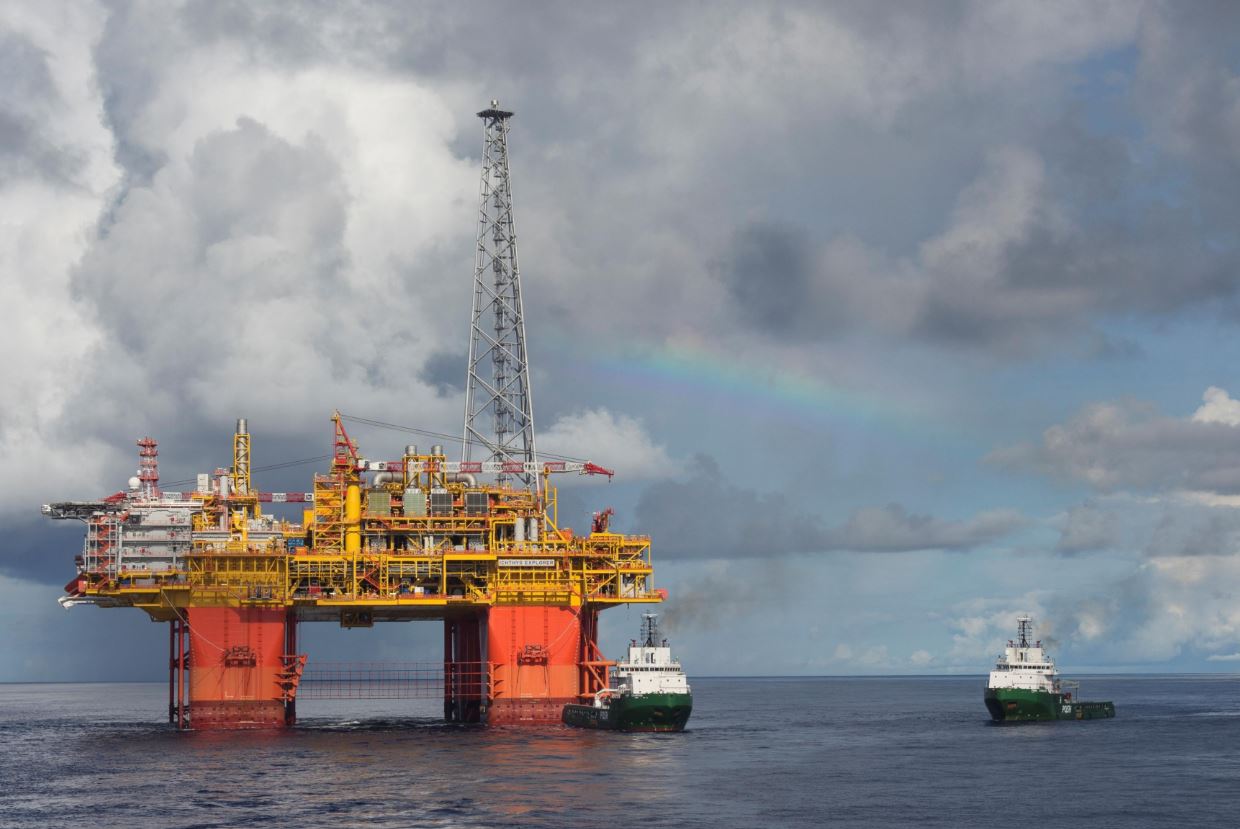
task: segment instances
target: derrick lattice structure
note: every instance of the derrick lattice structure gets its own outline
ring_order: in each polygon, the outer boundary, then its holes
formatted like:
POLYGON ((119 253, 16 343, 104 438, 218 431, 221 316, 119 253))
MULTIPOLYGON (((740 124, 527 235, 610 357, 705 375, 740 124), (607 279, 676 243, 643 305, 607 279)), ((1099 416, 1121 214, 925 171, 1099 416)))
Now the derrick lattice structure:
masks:
MULTIPOLYGON (((507 142, 511 112, 499 109, 498 101, 492 99, 490 107, 478 113, 483 122, 483 149, 469 352, 468 356, 462 461, 470 461, 475 452, 483 461, 536 463, 532 397, 528 367, 525 328, 507 142)), ((539 486, 538 474, 500 471, 497 482, 504 486, 514 479, 531 488, 539 486)))

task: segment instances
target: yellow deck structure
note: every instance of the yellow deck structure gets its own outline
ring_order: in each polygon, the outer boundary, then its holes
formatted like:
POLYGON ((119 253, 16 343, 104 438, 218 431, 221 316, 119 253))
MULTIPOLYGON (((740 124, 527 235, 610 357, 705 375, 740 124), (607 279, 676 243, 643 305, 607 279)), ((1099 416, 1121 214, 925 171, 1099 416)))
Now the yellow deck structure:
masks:
MULTIPOLYGON (((445 610, 511 605, 599 606, 662 601, 653 586, 649 537, 598 530, 582 536, 557 526, 557 493, 546 470, 540 491, 472 485, 442 471, 450 465, 443 455, 405 456, 398 472, 379 484, 364 484, 362 463, 336 414, 337 451, 330 473, 314 477, 313 503, 300 523, 266 518, 249 480, 249 434, 235 436, 234 465, 223 491, 188 493, 184 500, 192 531, 190 550, 166 569, 153 570, 105 562, 79 576, 77 597, 100 605, 136 607, 160 621, 171 621, 183 610, 196 607, 295 608, 301 620, 340 619, 345 626, 366 625, 374 621, 442 617, 445 610)), ((135 505, 119 500, 86 520, 125 523, 135 505)))

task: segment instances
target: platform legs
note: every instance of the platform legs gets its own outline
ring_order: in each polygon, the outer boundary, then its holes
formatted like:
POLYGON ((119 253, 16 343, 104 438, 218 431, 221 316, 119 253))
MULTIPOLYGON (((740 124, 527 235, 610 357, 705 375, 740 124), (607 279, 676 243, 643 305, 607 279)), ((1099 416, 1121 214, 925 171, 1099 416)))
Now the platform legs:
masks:
POLYGON ((543 606, 490 607, 487 618, 487 642, 491 673, 491 698, 485 722, 497 725, 559 723, 564 704, 578 701, 587 687, 583 669, 583 659, 593 643, 596 627, 593 612, 579 608, 543 606))
POLYGON ((179 617, 173 619, 169 624, 169 705, 168 710, 169 722, 180 729, 186 729, 188 725, 188 696, 187 677, 189 666, 189 634, 188 625, 179 617))
POLYGON ((487 670, 483 652, 484 643, 482 636, 484 615, 477 613, 444 620, 444 719, 451 722, 477 723, 481 721, 487 670))
POLYGON ((238 608, 195 608, 188 611, 189 665, 188 675, 189 727, 198 730, 269 728, 283 727, 290 723, 282 682, 285 671, 285 654, 291 640, 295 646, 295 619, 291 635, 289 617, 284 609, 238 608))

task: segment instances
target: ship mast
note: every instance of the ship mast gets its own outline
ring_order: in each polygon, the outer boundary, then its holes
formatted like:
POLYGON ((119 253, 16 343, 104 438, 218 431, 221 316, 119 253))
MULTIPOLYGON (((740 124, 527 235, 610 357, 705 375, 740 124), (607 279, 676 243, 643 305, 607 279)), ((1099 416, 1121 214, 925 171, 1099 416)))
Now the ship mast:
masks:
POLYGON ((657 614, 643 614, 642 619, 642 634, 645 647, 659 647, 659 633, 657 622, 657 614))
POLYGON ((1032 633, 1033 620, 1031 616, 1027 615, 1018 616, 1018 647, 1025 648, 1031 647, 1029 643, 1032 633))

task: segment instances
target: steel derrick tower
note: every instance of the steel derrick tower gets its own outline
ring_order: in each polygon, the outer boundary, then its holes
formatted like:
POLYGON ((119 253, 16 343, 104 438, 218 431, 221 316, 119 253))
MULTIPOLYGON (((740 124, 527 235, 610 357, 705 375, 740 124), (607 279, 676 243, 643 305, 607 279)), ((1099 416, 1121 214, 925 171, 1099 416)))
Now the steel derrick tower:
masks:
POLYGON ((483 122, 483 150, 479 197, 478 225, 465 404, 462 461, 469 461, 476 445, 481 449, 479 460, 506 464, 497 475, 501 487, 515 478, 528 487, 538 488, 533 416, 523 308, 507 146, 509 120, 514 113, 498 109, 498 100, 492 100, 489 108, 477 113, 483 122))

